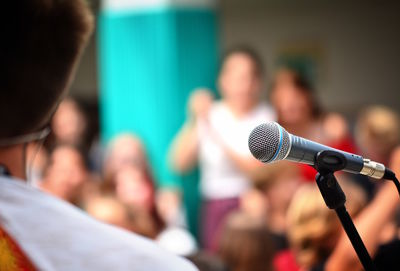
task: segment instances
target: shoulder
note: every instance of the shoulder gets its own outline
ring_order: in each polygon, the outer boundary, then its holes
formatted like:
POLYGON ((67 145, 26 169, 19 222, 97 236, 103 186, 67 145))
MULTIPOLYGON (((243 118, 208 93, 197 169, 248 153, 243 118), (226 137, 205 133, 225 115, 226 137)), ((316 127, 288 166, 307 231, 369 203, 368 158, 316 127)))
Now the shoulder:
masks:
POLYGON ((42 271, 47 266, 53 266, 60 270, 129 270, 133 269, 139 271, 151 270, 182 271, 195 271, 196 269, 190 262, 166 251, 149 239, 132 233, 100 222, 90 217, 80 210, 69 204, 35 189, 21 182, 7 178, 0 178, 0 223, 22 248, 42 271), (46 227, 38 227, 39 224, 46 227))

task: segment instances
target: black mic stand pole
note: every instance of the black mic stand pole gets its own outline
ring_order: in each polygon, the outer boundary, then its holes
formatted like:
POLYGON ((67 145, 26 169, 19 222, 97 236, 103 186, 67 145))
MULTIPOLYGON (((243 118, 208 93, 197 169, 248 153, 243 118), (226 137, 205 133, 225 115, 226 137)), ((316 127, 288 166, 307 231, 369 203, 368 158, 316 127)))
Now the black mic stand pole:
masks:
POLYGON ((345 207, 346 197, 333 173, 346 167, 346 159, 340 152, 330 151, 321 151, 316 156, 315 168, 318 172, 316 176, 316 181, 327 207, 334 210, 339 218, 342 225, 365 271, 377 271, 367 250, 350 216, 345 207))

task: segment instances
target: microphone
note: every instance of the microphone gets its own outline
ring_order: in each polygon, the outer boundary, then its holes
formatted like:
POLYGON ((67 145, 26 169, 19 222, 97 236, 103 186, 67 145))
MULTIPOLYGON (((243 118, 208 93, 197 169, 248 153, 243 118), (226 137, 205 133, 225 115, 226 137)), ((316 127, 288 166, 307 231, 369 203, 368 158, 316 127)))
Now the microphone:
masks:
MULTIPOLYGON (((364 158, 358 155, 335 149, 289 133, 276 122, 270 122, 257 126, 250 134, 248 143, 250 151, 254 157, 262 162, 267 163, 283 160, 287 160, 306 164, 314 166, 317 154, 322 151, 332 151, 337 152, 345 157, 345 164, 343 170, 350 173, 361 174, 377 179, 387 178, 391 171, 386 169, 384 165, 364 158)), ((335 157, 327 157, 327 163, 335 164, 340 163, 335 157)))

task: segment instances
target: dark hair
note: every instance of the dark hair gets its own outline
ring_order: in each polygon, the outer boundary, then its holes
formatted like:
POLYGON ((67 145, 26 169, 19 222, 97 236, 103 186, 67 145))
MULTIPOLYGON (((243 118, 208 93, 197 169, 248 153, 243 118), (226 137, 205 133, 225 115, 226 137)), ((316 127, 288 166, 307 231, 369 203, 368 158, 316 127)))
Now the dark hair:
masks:
POLYGON ((232 47, 226 51, 225 52, 222 57, 220 65, 220 69, 229 57, 235 54, 243 54, 247 56, 253 61, 256 75, 260 77, 263 77, 265 71, 264 69, 264 65, 262 59, 258 53, 252 48, 246 45, 237 45, 239 46, 232 47))
POLYGON ((1 70, 0 95, 0 139, 24 134, 38 130, 47 124, 59 101, 68 87, 80 55, 92 30, 93 19, 85 0, 20 0, 18 1, 4 1, 2 5, 4 12, 0 18, 0 25, 3 41, 0 45, 1 70))
POLYGON ((195 254, 188 256, 187 259, 191 261, 199 270, 200 271, 228 271, 228 269, 224 264, 221 259, 220 259, 215 255, 210 254, 205 252, 199 252, 195 254))
MULTIPOLYGON (((56 150, 63 148, 67 148, 76 151, 76 153, 78 153, 82 160, 83 166, 87 169, 89 169, 89 159, 85 150, 82 146, 74 144, 64 143, 59 143, 61 144, 56 144, 50 147, 48 154, 50 159, 56 150)), ((50 160, 47 166, 51 166, 52 162, 51 159, 50 160)))
MULTIPOLYGON (((288 68, 283 68, 279 71, 282 72, 286 72, 290 75, 291 79, 291 83, 295 86, 297 90, 301 91, 304 94, 308 96, 311 104, 311 112, 313 117, 317 117, 321 116, 322 112, 322 110, 315 94, 315 91, 313 86, 309 80, 303 75, 299 72, 294 69, 288 68)), ((270 89, 270 93, 271 95, 279 82, 277 82, 277 77, 275 77, 275 78, 272 82, 270 89)))
POLYGON ((219 242, 218 247, 218 254, 225 263, 231 270, 238 271, 268 271, 273 270, 272 265, 272 261, 274 250, 271 239, 270 233, 266 225, 262 222, 243 213, 240 212, 229 215, 225 222, 219 242))

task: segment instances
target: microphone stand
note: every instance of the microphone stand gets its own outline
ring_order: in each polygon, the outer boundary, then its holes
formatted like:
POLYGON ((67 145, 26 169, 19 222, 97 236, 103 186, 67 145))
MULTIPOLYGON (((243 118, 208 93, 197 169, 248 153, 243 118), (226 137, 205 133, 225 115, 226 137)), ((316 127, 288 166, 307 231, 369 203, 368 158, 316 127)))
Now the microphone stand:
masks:
POLYGON ((318 171, 315 178, 322 196, 328 208, 335 210, 336 213, 339 218, 342 225, 365 271, 377 271, 367 250, 350 216, 345 207, 346 197, 338 182, 334 175, 335 172, 345 168, 346 164, 346 160, 343 154, 335 151, 328 150, 319 152, 316 156, 314 168, 318 171))

